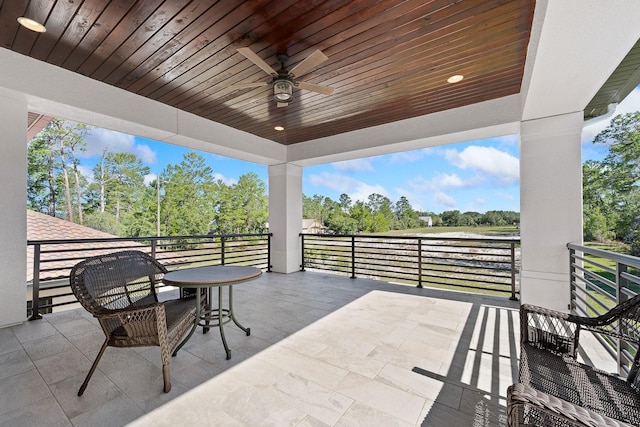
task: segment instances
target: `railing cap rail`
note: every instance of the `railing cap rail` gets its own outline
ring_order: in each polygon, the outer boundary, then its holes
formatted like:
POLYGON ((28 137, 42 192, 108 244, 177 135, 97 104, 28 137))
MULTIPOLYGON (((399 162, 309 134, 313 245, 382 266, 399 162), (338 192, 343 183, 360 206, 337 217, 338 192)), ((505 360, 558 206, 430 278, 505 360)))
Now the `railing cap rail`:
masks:
POLYGON ((414 240, 418 239, 423 240, 430 240, 465 241, 472 241, 495 242, 503 243, 507 242, 520 243, 520 236, 492 237, 463 237, 441 236, 436 233, 428 236, 408 235, 397 236, 393 235, 379 235, 357 234, 326 234, 304 233, 299 233, 299 236, 310 236, 324 238, 361 238, 382 239, 405 240, 414 240))
POLYGON ((640 268, 640 258, 630 255, 622 254, 605 250, 590 247, 575 243, 568 243, 567 246, 568 249, 572 249, 586 254, 595 255, 606 258, 610 259, 618 263, 625 264, 633 267, 640 268))
POLYGON ((28 240, 26 245, 47 244, 60 244, 81 243, 104 242, 135 241, 143 241, 183 239, 209 239, 233 237, 247 237, 272 236, 272 233, 247 233, 243 234, 213 234, 197 235, 175 236, 157 236, 135 237, 123 237, 101 238, 62 239, 38 240, 28 240))

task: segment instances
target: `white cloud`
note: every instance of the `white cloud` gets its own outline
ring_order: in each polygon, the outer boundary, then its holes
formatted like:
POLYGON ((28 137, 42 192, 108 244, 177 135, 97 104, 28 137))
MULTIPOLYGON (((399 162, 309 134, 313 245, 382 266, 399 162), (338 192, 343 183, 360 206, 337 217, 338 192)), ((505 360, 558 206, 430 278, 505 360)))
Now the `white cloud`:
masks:
POLYGON ((435 205, 444 207, 445 208, 450 209, 455 207, 456 203, 454 199, 448 195, 442 192, 437 192, 433 197, 433 201, 435 205))
POLYGON ((506 184, 513 183, 519 181, 519 160, 515 157, 503 151, 498 150, 492 147, 469 146, 461 152, 451 149, 445 151, 445 157, 451 164, 462 169, 468 169, 478 171, 489 175, 498 179, 499 183, 506 184))
POLYGON ((143 163, 151 164, 155 164, 157 161, 156 153, 148 146, 143 144, 134 144, 134 152, 143 163))
POLYGON ((359 172, 365 172, 374 171, 373 165, 366 159, 355 159, 351 160, 336 162, 332 164, 335 169, 346 172, 348 171, 359 172))
POLYGON ((421 192, 428 191, 440 191, 448 189, 469 187, 477 184, 482 180, 481 177, 477 176, 472 177, 466 180, 454 173, 454 174, 441 173, 428 180, 421 177, 416 178, 416 179, 408 184, 417 191, 421 192))
POLYGON ((324 173, 311 175, 309 178, 310 182, 314 185, 323 186, 338 192, 347 194, 354 202, 358 200, 363 201, 367 201, 369 196, 374 193, 380 194, 389 197, 389 193, 382 185, 370 185, 363 182, 347 176, 339 174, 324 173))
POLYGON ((78 165, 78 172, 90 182, 90 183, 94 181, 94 175, 92 170, 88 167, 82 165, 78 165))
POLYGON ((144 184, 148 186, 151 183, 157 180, 157 174, 156 174, 151 173, 144 176, 144 184))
POLYGON ((238 181, 236 179, 232 178, 225 177, 225 176, 219 173, 214 173, 213 176, 214 180, 218 181, 218 180, 222 181, 225 185, 231 186, 236 185, 238 181))
POLYGON ((144 144, 136 144, 134 136, 106 129, 96 128, 92 128, 85 138, 86 144, 86 150, 77 154, 80 157, 86 157, 101 156, 105 150, 113 152, 126 152, 136 154, 144 164, 155 164, 157 161, 156 153, 148 146, 144 144))

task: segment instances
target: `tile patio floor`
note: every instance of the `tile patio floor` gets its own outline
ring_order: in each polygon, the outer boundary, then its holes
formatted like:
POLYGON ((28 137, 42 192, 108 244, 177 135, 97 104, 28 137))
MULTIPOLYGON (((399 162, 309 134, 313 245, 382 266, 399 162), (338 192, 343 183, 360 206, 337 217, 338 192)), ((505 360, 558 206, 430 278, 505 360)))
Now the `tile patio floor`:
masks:
MULTIPOLYGON (((81 309, 46 315, 43 319, 0 330, 0 426, 122 426, 167 426, 188 425, 227 426, 504 426, 506 387, 517 379, 518 327, 517 303, 501 298, 409 287, 364 279, 355 280, 327 274, 307 272, 286 275, 270 273, 234 288, 234 302, 237 320, 252 329, 249 338, 231 323, 224 328, 233 358, 227 362, 218 331, 197 332, 171 362, 172 391, 163 394, 159 348, 120 349, 108 348, 82 397, 77 392, 104 338, 94 319, 81 309)), ((177 297, 177 290, 162 293, 163 297, 177 297)))

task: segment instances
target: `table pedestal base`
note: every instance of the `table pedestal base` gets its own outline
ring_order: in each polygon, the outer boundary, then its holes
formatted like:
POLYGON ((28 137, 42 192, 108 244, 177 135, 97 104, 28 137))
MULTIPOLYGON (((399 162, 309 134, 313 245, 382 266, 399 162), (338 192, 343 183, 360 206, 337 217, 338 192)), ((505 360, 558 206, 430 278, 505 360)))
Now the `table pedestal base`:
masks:
POLYGON ((203 333, 207 333, 210 327, 218 326, 225 351, 227 360, 231 359, 231 353, 226 340, 224 332, 223 325, 231 321, 244 332, 248 336, 250 336, 250 328, 246 328, 239 323, 235 317, 233 311, 233 285, 228 286, 229 292, 229 308, 222 308, 222 288, 218 286, 218 308, 212 308, 212 288, 209 288, 208 299, 208 309, 204 311, 200 314, 200 319, 198 326, 203 327, 203 333))
POLYGON ((201 310, 201 298, 200 291, 196 292, 196 319, 198 319, 189 333, 175 350, 172 356, 175 356, 182 347, 190 338, 193 334, 198 326, 203 327, 203 333, 207 333, 211 327, 218 327, 220 332, 221 337, 225 351, 227 360, 231 359, 231 352, 228 346, 224 332, 223 325, 231 321, 249 336, 251 331, 250 328, 247 328, 240 324, 233 313, 233 285, 228 285, 229 303, 228 308, 222 308, 222 287, 218 287, 218 308, 212 308, 212 287, 208 288, 207 305, 207 310, 201 310))

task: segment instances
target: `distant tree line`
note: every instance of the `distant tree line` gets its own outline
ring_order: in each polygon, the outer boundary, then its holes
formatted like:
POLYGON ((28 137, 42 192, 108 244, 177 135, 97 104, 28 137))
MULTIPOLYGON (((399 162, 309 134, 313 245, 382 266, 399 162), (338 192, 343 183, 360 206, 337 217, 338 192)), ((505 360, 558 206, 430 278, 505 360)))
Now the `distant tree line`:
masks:
POLYGON ((499 226, 519 224, 519 213, 511 211, 489 211, 485 213, 471 212, 462 213, 458 210, 446 211, 439 215, 432 212, 422 212, 413 209, 408 199, 403 196, 394 204, 388 197, 375 193, 369 196, 366 202, 362 201, 354 201, 346 194, 342 194, 337 201, 318 195, 311 197, 303 196, 303 218, 315 219, 332 231, 337 234, 373 233, 394 230, 405 230, 426 226, 425 218, 430 216, 433 226, 499 226))
POLYGON ((92 180, 82 175, 80 155, 85 148, 84 138, 90 128, 86 125, 54 118, 28 145, 28 181, 27 198, 28 208, 120 236, 185 235, 206 234, 211 231, 217 233, 251 233, 264 231, 268 216, 268 201, 264 182, 254 173, 243 174, 234 185, 229 185, 214 177, 213 169, 206 165, 203 155, 188 151, 179 163, 168 165, 156 179, 146 184, 145 179, 151 171, 135 154, 105 151, 93 169, 92 180))
POLYGON ((585 240, 603 242, 615 240, 629 244, 633 255, 640 256, 640 111, 616 116, 605 130, 601 131, 594 139, 593 143, 608 145, 608 153, 602 161, 588 160, 583 165, 583 227, 585 240))
MULTIPOLYGON (((229 185, 214 177, 214 171, 206 164, 203 156, 194 152, 187 152, 179 163, 167 165, 157 178, 145 184, 151 170, 134 154, 105 150, 93 168, 90 179, 82 174, 81 154, 86 148, 85 137, 90 129, 87 125, 55 118, 28 144, 28 183, 27 196, 29 208, 119 236, 138 237, 157 235, 193 235, 211 232, 226 234, 264 232, 268 219, 268 200, 265 183, 254 173, 243 174, 234 185, 229 185)), ((404 196, 394 203, 387 197, 380 194, 371 194, 366 201, 354 201, 345 193, 337 201, 318 195, 311 197, 303 196, 303 217, 317 220, 335 233, 347 234, 413 229, 427 225, 421 218, 430 217, 434 226, 491 226, 519 224, 519 213, 508 211, 471 212, 449 211, 438 214, 414 210, 408 199, 404 196)))

